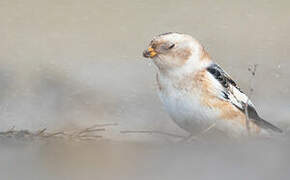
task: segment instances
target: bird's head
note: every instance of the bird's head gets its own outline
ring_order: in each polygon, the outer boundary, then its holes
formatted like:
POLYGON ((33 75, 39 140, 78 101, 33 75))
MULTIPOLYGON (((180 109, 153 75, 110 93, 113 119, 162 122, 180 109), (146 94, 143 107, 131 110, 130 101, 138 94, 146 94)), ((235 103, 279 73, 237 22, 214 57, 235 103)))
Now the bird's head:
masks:
POLYGON ((204 59, 209 59, 208 55, 204 50, 202 46, 199 42, 189 35, 177 33, 173 33, 165 33, 157 36, 153 38, 149 45, 148 49, 144 50, 143 55, 146 58, 151 58, 160 71, 166 71, 182 69, 189 67, 190 68, 194 68, 195 65, 199 65, 200 61, 204 59))

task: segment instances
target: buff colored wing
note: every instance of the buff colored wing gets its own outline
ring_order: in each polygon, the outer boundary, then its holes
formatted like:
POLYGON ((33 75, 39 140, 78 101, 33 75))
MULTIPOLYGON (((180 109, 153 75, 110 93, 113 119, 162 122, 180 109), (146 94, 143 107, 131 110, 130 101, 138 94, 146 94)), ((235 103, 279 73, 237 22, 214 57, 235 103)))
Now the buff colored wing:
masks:
POLYGON ((255 107, 251 101, 248 98, 240 89, 237 85, 228 74, 224 71, 216 64, 211 64, 207 69, 208 72, 213 76, 216 81, 216 84, 218 84, 217 88, 220 93, 219 94, 219 98, 229 102, 244 113, 246 113, 246 109, 247 107, 248 115, 249 119, 260 127, 266 129, 270 129, 276 132, 282 132, 282 130, 280 129, 268 122, 259 117, 258 113, 256 112, 255 107))

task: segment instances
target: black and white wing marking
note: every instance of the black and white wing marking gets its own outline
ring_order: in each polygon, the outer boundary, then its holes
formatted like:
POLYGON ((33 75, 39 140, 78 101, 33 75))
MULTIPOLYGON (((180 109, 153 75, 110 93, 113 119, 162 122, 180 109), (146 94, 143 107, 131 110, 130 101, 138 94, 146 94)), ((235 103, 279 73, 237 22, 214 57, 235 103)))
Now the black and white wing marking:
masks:
POLYGON ((246 104, 248 100, 248 104, 254 107, 254 106, 250 100, 249 101, 248 98, 240 89, 237 85, 228 74, 221 69, 217 64, 211 64, 207 69, 207 70, 217 81, 219 85, 219 88, 218 88, 221 92, 221 99, 230 101, 231 103, 239 109, 241 110, 244 108, 244 104, 246 104))
POLYGON ((270 129, 276 132, 282 132, 282 130, 280 129, 268 122, 259 117, 258 113, 256 112, 255 107, 251 101, 248 98, 240 89, 237 85, 228 74, 224 71, 216 64, 211 64, 207 69, 207 70, 219 83, 221 85, 219 89, 220 89, 221 93, 220 94, 220 98, 224 100, 229 102, 244 113, 246 113, 246 108, 247 106, 248 115, 250 120, 259 126, 265 129, 270 129))

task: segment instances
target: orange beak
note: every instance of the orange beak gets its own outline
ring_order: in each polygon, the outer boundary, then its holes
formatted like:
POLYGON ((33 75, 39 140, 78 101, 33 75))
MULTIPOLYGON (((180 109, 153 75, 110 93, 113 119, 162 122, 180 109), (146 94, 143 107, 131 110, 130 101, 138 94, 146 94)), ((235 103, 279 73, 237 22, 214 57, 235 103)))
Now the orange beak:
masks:
POLYGON ((157 54, 157 53, 153 48, 149 47, 148 49, 143 52, 143 56, 146 58, 154 58, 157 54))

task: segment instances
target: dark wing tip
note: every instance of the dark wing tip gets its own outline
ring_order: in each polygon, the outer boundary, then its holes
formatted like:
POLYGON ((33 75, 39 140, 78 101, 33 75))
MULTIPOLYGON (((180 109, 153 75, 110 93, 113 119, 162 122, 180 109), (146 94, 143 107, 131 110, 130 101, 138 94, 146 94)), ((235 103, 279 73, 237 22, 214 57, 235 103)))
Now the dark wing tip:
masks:
POLYGON ((284 131, 279 128, 268 122, 263 119, 260 118, 259 123, 260 126, 266 129, 270 129, 275 132, 282 133, 284 133, 282 132, 284 131))
POLYGON ((247 106, 248 114, 249 118, 256 124, 261 127, 265 129, 271 129, 272 131, 282 133, 283 131, 279 128, 270 123, 265 120, 261 118, 260 117, 254 108, 250 105, 247 106))

